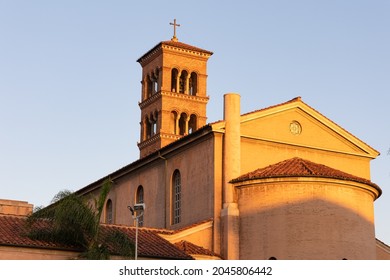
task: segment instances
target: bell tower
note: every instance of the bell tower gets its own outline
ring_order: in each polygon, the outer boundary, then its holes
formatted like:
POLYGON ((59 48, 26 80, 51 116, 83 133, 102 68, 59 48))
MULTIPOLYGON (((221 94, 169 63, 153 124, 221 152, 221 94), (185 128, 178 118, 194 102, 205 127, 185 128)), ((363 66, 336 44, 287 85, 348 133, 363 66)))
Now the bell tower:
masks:
POLYGON ((140 141, 138 144, 141 158, 173 142, 205 125, 207 119, 206 112, 206 108, 209 98, 207 95, 207 62, 209 58, 213 53, 209 51, 180 42, 178 40, 176 36, 176 27, 181 25, 176 24, 176 20, 171 24, 174 28, 174 35, 170 41, 162 41, 137 60, 140 64, 142 68, 142 80, 141 101, 138 103, 141 110, 141 118, 140 141))

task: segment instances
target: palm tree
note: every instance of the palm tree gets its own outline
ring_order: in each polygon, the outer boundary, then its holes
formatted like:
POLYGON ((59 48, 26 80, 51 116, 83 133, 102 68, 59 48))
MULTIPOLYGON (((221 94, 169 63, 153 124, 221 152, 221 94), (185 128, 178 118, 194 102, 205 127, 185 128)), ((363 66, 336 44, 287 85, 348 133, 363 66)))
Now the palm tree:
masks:
POLYGON ((81 248, 83 252, 80 254, 80 258, 87 259, 110 259, 110 250, 123 257, 130 258, 134 257, 134 245, 123 232, 118 230, 108 234, 102 234, 100 221, 106 199, 111 188, 111 182, 108 178, 103 184, 98 198, 91 203, 84 198, 70 191, 61 191, 53 198, 52 203, 49 207, 36 209, 27 219, 28 230, 30 238, 35 239, 60 243, 66 245, 75 246, 81 248), (45 226, 42 226, 42 221, 46 221, 45 226))

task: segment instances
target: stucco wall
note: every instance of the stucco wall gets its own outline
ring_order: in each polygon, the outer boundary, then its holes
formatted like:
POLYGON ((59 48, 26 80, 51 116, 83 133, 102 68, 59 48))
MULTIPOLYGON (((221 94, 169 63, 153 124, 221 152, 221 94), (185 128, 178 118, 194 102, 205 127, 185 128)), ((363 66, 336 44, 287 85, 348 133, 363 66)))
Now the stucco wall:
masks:
POLYGON ((300 147, 292 145, 252 139, 242 138, 241 161, 241 166, 242 174, 253 171, 253 170, 283 161, 295 157, 299 157, 305 159, 331 167, 362 178, 370 179, 370 159, 358 156, 321 150, 308 147, 300 147))
POLYGON ((76 259, 80 252, 75 252, 58 250, 44 249, 30 248, 22 247, 4 246, 0 246, 0 260, 61 260, 76 259))
POLYGON ((142 167, 135 170, 129 174, 117 179, 108 198, 112 200, 114 208, 114 223, 129 225, 133 223, 130 213, 126 206, 134 206, 138 186, 142 185, 144 189, 144 200, 146 207, 144 214, 144 226, 149 227, 175 229, 212 218, 214 213, 214 177, 213 140, 210 135, 195 145, 190 144, 183 147, 170 154, 163 154, 148 164, 146 168, 142 167), (182 223, 172 225, 172 177, 175 170, 179 170, 181 175, 182 194, 181 199, 181 207, 182 223))
POLYGON ((373 196, 369 191, 363 189, 363 185, 356 183, 327 179, 303 178, 267 179, 254 181, 249 185, 239 187, 238 192, 239 196, 238 200, 240 212, 240 259, 267 259, 271 257, 282 259, 376 259, 374 227, 373 196))

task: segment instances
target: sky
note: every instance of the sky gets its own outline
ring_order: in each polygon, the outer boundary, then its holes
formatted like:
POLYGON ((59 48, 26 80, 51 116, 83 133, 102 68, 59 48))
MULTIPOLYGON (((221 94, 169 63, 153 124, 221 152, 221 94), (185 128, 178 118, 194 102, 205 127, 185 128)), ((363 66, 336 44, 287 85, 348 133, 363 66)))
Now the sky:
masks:
POLYGON ((138 151, 140 111, 138 105, 141 95, 141 67, 136 60, 161 41, 172 39, 173 29, 169 24, 176 17, 178 25, 177 34, 179 41, 215 52, 208 62, 208 123, 222 119, 223 94, 230 92, 241 94, 241 112, 245 113, 287 101, 298 96, 305 102, 381 153, 371 164, 371 180, 382 188, 383 194, 375 203, 376 236, 384 242, 390 245, 390 157, 388 153, 390 145, 390 1, 385 0, 267 1, 205 1, 165 1, 33 0, 0 0, 0 198, 28 201, 36 206, 48 205, 55 194, 64 189, 75 191, 138 159, 138 151))

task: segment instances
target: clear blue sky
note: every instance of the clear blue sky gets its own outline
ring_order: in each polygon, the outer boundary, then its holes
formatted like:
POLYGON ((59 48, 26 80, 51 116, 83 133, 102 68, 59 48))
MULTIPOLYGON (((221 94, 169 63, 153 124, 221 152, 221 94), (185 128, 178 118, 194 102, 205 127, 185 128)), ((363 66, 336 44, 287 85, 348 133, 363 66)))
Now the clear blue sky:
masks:
POLYGON ((84 1, 0 0, 0 198, 30 201, 35 205, 47 205, 57 192, 64 189, 76 190, 138 159, 139 115, 141 68, 136 60, 159 42, 173 37, 170 23, 175 17, 180 25, 177 32, 179 40, 215 52, 209 61, 208 93, 211 99, 208 106, 209 123, 222 118, 222 95, 228 92, 237 92, 241 94, 243 113, 283 102, 299 96, 307 103, 379 151, 381 155, 372 162, 372 180, 383 188, 383 195, 375 203, 377 237, 390 245, 390 157, 387 153, 390 143, 390 1, 366 0, 336 1, 151 1, 84 1))

